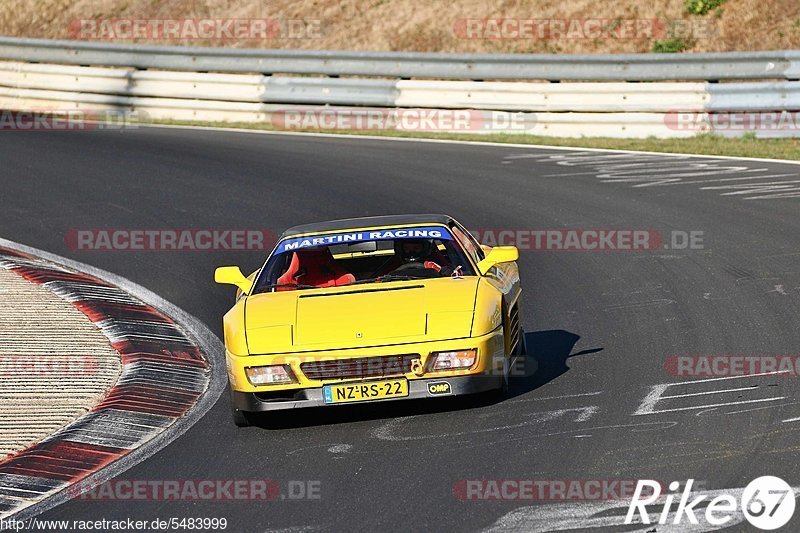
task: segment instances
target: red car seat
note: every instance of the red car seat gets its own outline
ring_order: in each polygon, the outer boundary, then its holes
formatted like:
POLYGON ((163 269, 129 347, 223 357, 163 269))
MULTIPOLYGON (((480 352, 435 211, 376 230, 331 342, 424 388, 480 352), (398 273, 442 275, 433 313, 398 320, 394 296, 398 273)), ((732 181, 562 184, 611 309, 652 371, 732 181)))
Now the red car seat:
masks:
MULTIPOLYGON (((328 287, 346 285, 355 282, 355 278, 352 274, 348 273, 337 264, 328 248, 320 250, 311 249, 294 251, 288 270, 278 278, 277 284, 291 284, 296 283, 306 285, 312 285, 316 287, 328 287)), ((277 290, 292 290, 292 287, 284 287, 277 290)))

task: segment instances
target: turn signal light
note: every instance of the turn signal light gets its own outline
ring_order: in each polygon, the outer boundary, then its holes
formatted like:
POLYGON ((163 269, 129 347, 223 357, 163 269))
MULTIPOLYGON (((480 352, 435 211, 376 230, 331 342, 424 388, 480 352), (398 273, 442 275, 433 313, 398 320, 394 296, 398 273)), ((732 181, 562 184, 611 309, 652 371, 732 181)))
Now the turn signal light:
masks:
POLYGON ((269 385, 295 383, 294 375, 288 365, 273 365, 271 366, 247 367, 245 372, 250 383, 254 385, 269 385))
POLYGON ((432 371, 438 371, 468 368, 473 366, 477 358, 477 349, 441 352, 433 352, 433 360, 432 371))

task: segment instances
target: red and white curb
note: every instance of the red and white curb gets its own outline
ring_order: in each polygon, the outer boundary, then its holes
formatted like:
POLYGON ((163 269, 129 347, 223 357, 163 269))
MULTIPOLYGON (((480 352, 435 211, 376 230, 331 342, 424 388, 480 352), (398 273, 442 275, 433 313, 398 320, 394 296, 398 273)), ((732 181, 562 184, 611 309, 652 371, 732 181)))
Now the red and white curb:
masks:
POLYGON ((0 266, 50 290, 82 312, 98 327, 121 357, 122 371, 117 382, 102 401, 88 413, 45 439, 0 462, 0 518, 26 519, 78 495, 80 491, 105 481, 145 459, 179 436, 212 407, 225 387, 224 349, 218 338, 195 318, 142 287, 116 275, 0 238, 0 266))

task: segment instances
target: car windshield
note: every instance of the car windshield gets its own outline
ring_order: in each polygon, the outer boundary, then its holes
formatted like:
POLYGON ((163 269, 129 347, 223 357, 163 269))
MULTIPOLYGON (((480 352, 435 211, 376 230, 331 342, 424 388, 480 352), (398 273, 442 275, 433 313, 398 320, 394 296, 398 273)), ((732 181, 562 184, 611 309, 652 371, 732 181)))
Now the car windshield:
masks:
POLYGON ((255 282, 254 293, 289 290, 296 290, 419 279, 471 276, 476 275, 462 248, 445 226, 391 228, 324 234, 282 239, 255 282))

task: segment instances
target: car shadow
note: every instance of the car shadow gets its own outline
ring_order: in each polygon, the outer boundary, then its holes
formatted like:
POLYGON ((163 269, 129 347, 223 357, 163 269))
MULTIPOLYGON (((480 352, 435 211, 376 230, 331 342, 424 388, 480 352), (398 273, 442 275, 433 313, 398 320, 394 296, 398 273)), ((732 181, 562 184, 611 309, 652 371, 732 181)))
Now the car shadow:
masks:
POLYGON ((493 392, 463 396, 389 402, 375 402, 356 405, 342 405, 255 414, 251 419, 251 424, 262 429, 277 430, 360 422, 449 412, 484 407, 500 403, 504 400, 528 393, 554 380, 568 371, 567 360, 571 357, 596 353, 602 351, 602 347, 571 353, 580 336, 564 330, 548 330, 525 333, 525 352, 518 357, 509 382, 509 391, 505 397, 493 392))
POLYGON ((603 350, 602 346, 573 353, 575 345, 580 338, 577 334, 564 330, 545 330, 524 333, 525 343, 525 353, 518 359, 518 363, 513 367, 509 383, 509 398, 526 394, 554 380, 568 371, 567 360, 572 357, 597 353, 603 350))

